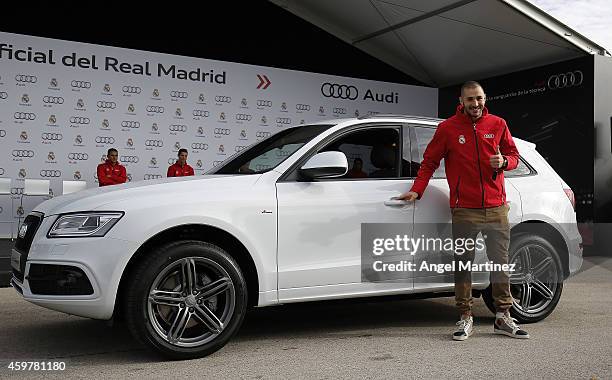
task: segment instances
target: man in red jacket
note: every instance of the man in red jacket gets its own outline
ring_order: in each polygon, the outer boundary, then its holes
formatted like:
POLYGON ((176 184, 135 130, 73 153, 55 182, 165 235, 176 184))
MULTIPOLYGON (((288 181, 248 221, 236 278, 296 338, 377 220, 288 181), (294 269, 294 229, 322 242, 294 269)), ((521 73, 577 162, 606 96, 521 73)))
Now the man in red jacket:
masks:
POLYGON ((186 163, 188 155, 188 150, 183 148, 178 151, 178 158, 177 162, 169 167, 167 173, 167 177, 194 176, 194 171, 192 167, 186 163))
MULTIPOLYGON (((446 175, 450 190, 450 206, 452 210, 453 239, 475 239, 480 231, 485 237, 488 258, 495 264, 507 264, 510 235, 503 171, 517 168, 519 155, 505 120, 489 113, 485 105, 486 98, 482 86, 471 80, 462 85, 459 105, 455 115, 440 123, 431 141, 426 148, 418 174, 410 191, 401 195, 399 199, 414 201, 422 197, 429 180, 443 157, 445 161, 446 175)), ((473 332, 471 271, 461 269, 460 262, 471 263, 474 259, 474 249, 461 255, 455 253, 455 296, 460 318, 453 336, 453 340, 466 340, 473 332)), ((517 338, 529 339, 529 334, 520 328, 510 316, 509 311, 513 300, 510 290, 508 273, 501 271, 491 271, 491 285, 496 313, 494 332, 517 338)))
POLYGON ((110 148, 107 152, 107 160, 97 166, 97 173, 99 185, 100 187, 110 185, 121 184, 127 182, 127 176, 125 167, 118 162, 118 152, 115 148, 110 148))

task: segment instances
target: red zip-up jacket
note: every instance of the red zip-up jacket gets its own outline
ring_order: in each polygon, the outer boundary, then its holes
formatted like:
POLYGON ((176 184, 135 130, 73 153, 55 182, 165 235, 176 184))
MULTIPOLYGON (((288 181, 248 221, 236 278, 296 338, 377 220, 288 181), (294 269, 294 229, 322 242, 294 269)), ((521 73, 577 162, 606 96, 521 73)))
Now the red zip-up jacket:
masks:
POLYGON ((487 208, 500 206, 506 203, 506 199, 503 170, 511 170, 517 167, 519 159, 519 153, 504 119, 488 113, 487 107, 483 109, 482 117, 474 123, 469 116, 463 113, 463 106, 458 106, 455 115, 440 123, 431 141, 425 150, 423 160, 411 190, 418 194, 418 200, 422 197, 429 180, 439 165, 441 158, 445 159, 446 178, 450 189, 450 208, 487 208), (495 181, 493 177, 494 170, 490 164, 490 156, 497 154, 497 146, 509 164, 503 169, 499 169, 495 181))
POLYGON ((167 177, 193 176, 194 174, 194 169, 189 165, 185 163, 185 164, 186 165, 182 166, 177 162, 176 163, 170 166, 169 167, 167 171, 167 177))
POLYGON ((105 162, 98 165, 97 168, 97 173, 99 185, 100 187, 110 185, 121 184, 127 182, 127 177, 126 170, 124 166, 118 163, 114 165, 109 161, 111 160, 106 160, 105 162))

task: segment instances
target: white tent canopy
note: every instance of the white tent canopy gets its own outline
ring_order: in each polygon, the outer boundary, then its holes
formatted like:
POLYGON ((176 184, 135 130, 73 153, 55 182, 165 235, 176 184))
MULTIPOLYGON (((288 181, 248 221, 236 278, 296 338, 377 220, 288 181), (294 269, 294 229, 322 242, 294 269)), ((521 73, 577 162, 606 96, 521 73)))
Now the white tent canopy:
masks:
POLYGON ((489 77, 517 71, 592 54, 609 55, 606 50, 563 24, 525 0, 278 0, 269 0, 283 8, 428 85, 439 87, 456 84, 468 79, 489 77))

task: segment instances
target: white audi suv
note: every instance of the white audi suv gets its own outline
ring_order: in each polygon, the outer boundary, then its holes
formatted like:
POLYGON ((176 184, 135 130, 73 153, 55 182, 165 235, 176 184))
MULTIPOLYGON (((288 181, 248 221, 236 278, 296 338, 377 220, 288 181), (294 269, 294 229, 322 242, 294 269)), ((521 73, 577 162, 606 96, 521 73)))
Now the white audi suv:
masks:
MULTIPOLYGON (((423 235, 424 226, 441 225, 438 234, 444 234, 450 224, 449 193, 442 164, 435 174, 421 200, 408 202, 393 199, 410 188, 420 164, 424 150, 440 119, 395 115, 372 115, 360 118, 342 119, 287 128, 254 144, 224 161, 205 176, 159 179, 91 189, 54 198, 38 205, 19 228, 19 236, 12 254, 13 287, 29 302, 54 310, 95 319, 121 318, 139 341, 172 358, 191 358, 205 356, 224 346, 241 325, 248 307, 317 300, 392 295, 449 296, 453 289, 452 273, 408 272, 400 279, 367 280, 363 257, 362 227, 400 225, 407 236, 423 235)), ((512 315, 523 322, 535 322, 548 316, 560 300, 564 279, 576 272, 582 264, 582 240, 577 230, 573 192, 537 152, 533 144, 515 139, 521 156, 520 165, 504 177, 512 232, 509 261, 517 267, 510 277, 514 300, 512 315)), ((492 308, 488 272, 473 273, 474 291, 492 308)), ((412 255, 408 260, 441 263, 453 261, 447 252, 429 252, 425 255, 412 255)), ((486 252, 477 251, 477 260, 486 261, 486 252)))

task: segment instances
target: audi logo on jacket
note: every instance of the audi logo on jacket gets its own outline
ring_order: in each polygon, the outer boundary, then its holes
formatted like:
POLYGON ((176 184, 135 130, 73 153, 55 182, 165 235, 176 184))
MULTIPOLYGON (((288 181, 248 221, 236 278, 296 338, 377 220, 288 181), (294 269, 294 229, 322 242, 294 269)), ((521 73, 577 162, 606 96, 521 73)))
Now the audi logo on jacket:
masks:
POLYGON ((110 160, 106 160, 105 162, 98 165, 97 168, 97 173, 99 185, 100 187, 110 185, 121 184, 127 182, 127 177, 126 170, 124 166, 118 163, 113 165, 110 160))
POLYGON ((172 177, 193 176, 194 174, 194 169, 189 165, 186 162, 184 166, 182 166, 178 163, 180 162, 176 162, 176 163, 170 166, 169 167, 167 173, 167 177, 172 177))
POLYGON ((504 119, 488 113, 487 107, 483 109, 482 117, 474 123, 469 116, 463 113, 463 106, 458 106, 455 115, 440 123, 431 141, 426 148, 420 168, 411 190, 418 194, 418 200, 422 197, 425 189, 432 175, 439 166, 440 160, 444 157, 447 181, 450 189, 450 207, 477 208, 485 208, 501 206, 506 203, 506 199, 503 170, 511 170, 517 167, 519 158, 519 153, 504 119), (497 146, 507 161, 507 167, 498 170, 498 175, 494 178, 493 174, 495 170, 490 166, 490 156, 497 154, 497 146))

